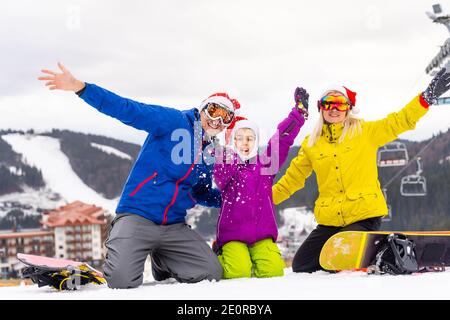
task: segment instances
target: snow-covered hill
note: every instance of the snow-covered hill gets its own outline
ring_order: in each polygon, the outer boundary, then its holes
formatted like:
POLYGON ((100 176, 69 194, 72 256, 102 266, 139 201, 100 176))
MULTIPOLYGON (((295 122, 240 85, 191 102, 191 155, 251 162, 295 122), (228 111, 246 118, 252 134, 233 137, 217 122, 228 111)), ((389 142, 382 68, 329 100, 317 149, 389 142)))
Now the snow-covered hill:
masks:
MULTIPOLYGON (((69 202, 79 200, 83 202, 100 206, 113 213, 117 204, 117 199, 110 200, 103 197, 84 183, 72 169, 69 160, 65 154, 61 152, 59 140, 46 136, 13 134, 1 136, 3 139, 11 145, 14 151, 22 155, 25 161, 41 170, 45 181, 48 188, 54 192, 58 193, 64 201, 69 202)), ((17 194, 17 200, 22 199, 22 195, 27 198, 27 194, 17 194)))
POLYGON ((312 274, 297 274, 286 268, 284 277, 261 279, 237 279, 214 282, 203 281, 195 284, 182 284, 169 280, 162 283, 149 281, 139 288, 122 290, 110 289, 104 285, 100 287, 93 284, 72 292, 59 292, 47 287, 38 288, 37 285, 0 288, 0 300, 41 299, 61 299, 112 300, 116 299, 157 300, 286 300, 313 299, 351 299, 360 300, 373 299, 394 300, 441 299, 450 300, 450 292, 448 288, 450 282, 450 271, 445 272, 398 276, 386 275, 368 275, 362 272, 343 272, 335 274, 320 271, 312 274))
POLYGON ((106 153, 111 154, 112 154, 121 158, 126 159, 131 161, 132 159, 132 157, 131 156, 112 147, 99 144, 95 143, 91 143, 91 147, 92 146, 106 153))
POLYGON ((42 188, 38 190, 23 186, 24 192, 20 193, 12 193, 0 196, 0 218, 7 214, 12 208, 19 209, 28 215, 31 214, 35 214, 42 210, 48 210, 66 204, 67 201, 61 198, 59 194, 56 193, 48 188, 42 188))

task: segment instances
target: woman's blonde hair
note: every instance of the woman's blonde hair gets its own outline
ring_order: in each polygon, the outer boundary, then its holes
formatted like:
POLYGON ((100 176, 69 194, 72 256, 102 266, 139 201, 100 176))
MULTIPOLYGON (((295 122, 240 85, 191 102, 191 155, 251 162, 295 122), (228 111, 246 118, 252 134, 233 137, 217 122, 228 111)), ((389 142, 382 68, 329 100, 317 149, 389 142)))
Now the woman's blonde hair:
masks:
MULTIPOLYGON (((361 124, 363 120, 351 114, 351 111, 349 111, 344 121, 343 122, 344 126, 343 131, 338 141, 339 144, 344 140, 348 132, 350 139, 362 133, 362 124, 361 124)), ((320 115, 319 119, 310 136, 308 142, 308 147, 312 147, 316 144, 322 133, 324 122, 323 114, 323 110, 320 110, 320 115)))

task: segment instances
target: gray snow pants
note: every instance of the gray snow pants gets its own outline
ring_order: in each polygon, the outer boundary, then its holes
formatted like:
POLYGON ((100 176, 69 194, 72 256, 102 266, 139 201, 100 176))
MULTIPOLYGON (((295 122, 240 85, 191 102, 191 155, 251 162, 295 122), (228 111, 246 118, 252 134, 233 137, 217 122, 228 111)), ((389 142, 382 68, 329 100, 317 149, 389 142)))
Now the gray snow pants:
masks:
POLYGON ((158 225, 147 219, 135 214, 117 214, 111 225, 111 230, 105 244, 107 248, 107 253, 104 268, 104 275, 110 288, 132 288, 140 286, 143 282, 144 265, 148 255, 151 255, 152 271, 155 280, 160 281, 170 278, 175 278, 178 282, 193 283, 206 279, 211 280, 221 280, 223 270, 216 255, 200 235, 184 223, 180 223, 169 225, 158 225))

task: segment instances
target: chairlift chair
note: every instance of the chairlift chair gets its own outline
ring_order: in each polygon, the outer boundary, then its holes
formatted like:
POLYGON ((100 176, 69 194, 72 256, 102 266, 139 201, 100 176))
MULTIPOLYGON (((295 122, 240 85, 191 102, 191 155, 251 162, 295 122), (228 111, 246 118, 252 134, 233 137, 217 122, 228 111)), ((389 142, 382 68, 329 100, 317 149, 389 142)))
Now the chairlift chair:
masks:
POLYGON ((426 196, 427 192, 426 185, 426 181, 425 177, 418 175, 409 175, 402 178, 400 191, 402 196, 426 196))
POLYGON ((450 104, 450 97, 440 97, 442 98, 438 98, 438 100, 437 104, 440 105, 450 104))
POLYGON ((377 165, 380 167, 384 167, 403 166, 407 164, 409 160, 407 149, 405 144, 400 142, 391 142, 382 147, 378 150, 377 157, 377 165))
POLYGON ((421 176, 422 171, 421 167, 420 158, 417 158, 417 163, 418 169, 416 174, 406 176, 402 178, 401 182, 400 191, 402 196, 426 196, 427 192, 427 188, 426 181, 425 177, 421 176))

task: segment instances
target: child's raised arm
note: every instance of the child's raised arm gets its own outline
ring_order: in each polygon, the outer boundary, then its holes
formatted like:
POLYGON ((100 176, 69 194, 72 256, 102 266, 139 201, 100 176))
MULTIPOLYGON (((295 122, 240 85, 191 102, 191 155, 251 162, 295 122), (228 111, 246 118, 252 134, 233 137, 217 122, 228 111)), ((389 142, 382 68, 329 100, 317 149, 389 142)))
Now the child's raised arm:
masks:
POLYGON ((276 174, 287 158, 289 150, 303 125, 308 114, 308 103, 309 95, 304 88, 297 88, 294 95, 295 101, 295 105, 289 114, 277 127, 277 131, 271 138, 268 143, 265 155, 263 156, 262 161, 265 167, 270 167, 270 174, 276 174))

